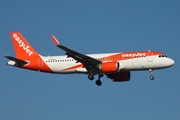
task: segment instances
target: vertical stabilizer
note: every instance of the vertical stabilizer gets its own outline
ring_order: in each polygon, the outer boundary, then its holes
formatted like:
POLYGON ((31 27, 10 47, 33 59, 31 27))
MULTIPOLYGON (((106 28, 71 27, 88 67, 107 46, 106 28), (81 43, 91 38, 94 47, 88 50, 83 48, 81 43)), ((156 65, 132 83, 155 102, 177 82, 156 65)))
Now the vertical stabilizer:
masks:
POLYGON ((8 65, 21 67, 22 68, 33 70, 47 72, 52 72, 52 71, 49 67, 44 61, 42 57, 42 56, 39 55, 35 50, 21 34, 20 32, 11 32, 10 35, 11 35, 14 48, 16 56, 16 58, 9 56, 4 56, 9 59, 11 60, 8 63, 8 65))
POLYGON ((39 57, 39 55, 34 49, 21 34, 20 32, 11 32, 10 34, 12 38, 12 40, 14 47, 16 56, 18 59, 27 60, 31 59, 35 57, 39 57))

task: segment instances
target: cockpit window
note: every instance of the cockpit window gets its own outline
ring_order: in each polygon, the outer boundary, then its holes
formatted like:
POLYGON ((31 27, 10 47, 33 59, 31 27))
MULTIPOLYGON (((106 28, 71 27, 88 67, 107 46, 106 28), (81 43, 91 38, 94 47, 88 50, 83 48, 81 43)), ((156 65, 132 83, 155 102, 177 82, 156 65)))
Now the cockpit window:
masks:
POLYGON ((166 57, 168 56, 161 54, 163 55, 159 55, 159 57, 166 57))

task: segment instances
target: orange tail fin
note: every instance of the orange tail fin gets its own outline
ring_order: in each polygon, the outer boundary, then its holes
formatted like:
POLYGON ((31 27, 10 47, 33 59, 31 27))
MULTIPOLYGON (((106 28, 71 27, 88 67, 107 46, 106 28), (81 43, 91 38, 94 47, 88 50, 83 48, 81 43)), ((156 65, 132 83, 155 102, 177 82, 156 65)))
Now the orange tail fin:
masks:
POLYGON ((20 32, 11 32, 10 34, 12 38, 12 41, 14 46, 16 57, 17 58, 9 56, 4 56, 9 59, 11 60, 8 63, 8 65, 14 66, 22 68, 27 69, 38 71, 47 72, 53 72, 49 66, 45 63, 42 57, 44 56, 39 55, 35 50, 27 41, 21 34, 20 32))
POLYGON ((12 38, 12 40, 14 47, 16 55, 17 58, 23 60, 27 60, 31 59, 35 57, 39 57, 39 55, 34 49, 21 34, 20 32, 11 32, 10 34, 12 38))

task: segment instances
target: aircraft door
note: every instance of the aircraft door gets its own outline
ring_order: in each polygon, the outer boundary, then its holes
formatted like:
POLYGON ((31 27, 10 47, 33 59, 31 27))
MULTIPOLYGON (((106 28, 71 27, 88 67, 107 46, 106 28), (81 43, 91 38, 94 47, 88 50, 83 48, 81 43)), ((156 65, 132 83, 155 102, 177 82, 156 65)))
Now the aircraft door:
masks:
POLYGON ((151 51, 148 52, 146 58, 147 56, 147 62, 153 62, 153 52, 149 52, 151 51))
POLYGON ((38 61, 38 67, 43 67, 43 62, 41 58, 39 58, 38 61))

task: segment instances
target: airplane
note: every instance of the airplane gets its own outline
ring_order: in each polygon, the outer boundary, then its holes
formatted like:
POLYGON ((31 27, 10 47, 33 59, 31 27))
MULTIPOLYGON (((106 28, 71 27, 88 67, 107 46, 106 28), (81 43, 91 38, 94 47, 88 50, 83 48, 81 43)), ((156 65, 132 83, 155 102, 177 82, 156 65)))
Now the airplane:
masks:
POLYGON ((149 71, 150 75, 150 79, 153 80, 154 78, 153 73, 152 75, 153 70, 161 69, 170 67, 174 65, 175 61, 167 56, 161 52, 152 51, 148 50, 147 51, 131 52, 108 53, 98 54, 83 54, 79 52, 73 50, 63 45, 56 39, 54 35, 51 34, 51 37, 55 45, 59 48, 65 51, 66 55, 58 56, 43 56, 38 53, 35 50, 21 34, 20 32, 10 32, 15 51, 16 57, 8 56, 4 56, 9 59, 7 65, 13 66, 21 68, 26 69, 42 72, 60 74, 87 74, 89 80, 93 80, 95 75, 98 75, 98 79, 95 82, 97 86, 101 86, 102 83, 100 79, 102 77, 105 75, 113 81, 116 82, 122 82, 129 81, 131 76, 130 73, 132 71, 138 71, 145 70, 149 71))

